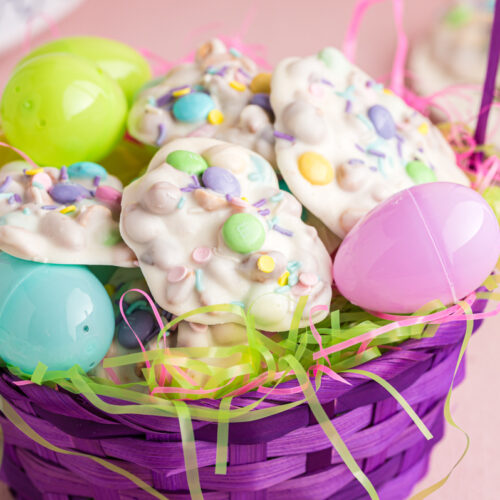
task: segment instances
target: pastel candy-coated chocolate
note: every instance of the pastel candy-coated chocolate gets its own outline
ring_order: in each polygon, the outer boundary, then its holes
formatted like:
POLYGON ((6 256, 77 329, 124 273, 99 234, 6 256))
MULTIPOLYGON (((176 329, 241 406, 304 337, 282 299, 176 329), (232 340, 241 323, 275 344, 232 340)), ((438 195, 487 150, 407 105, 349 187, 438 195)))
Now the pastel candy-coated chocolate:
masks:
POLYGON ((191 123, 204 121, 211 110, 215 108, 214 100, 209 95, 202 92, 193 92, 179 98, 174 104, 172 110, 174 116, 178 121, 191 123))
POLYGON ((426 304, 436 299, 447 305, 455 303, 480 286, 494 268, 498 259, 500 250, 500 230, 495 215, 485 200, 476 191, 458 184, 440 182, 418 185, 397 193, 367 214, 348 234, 339 248, 334 263, 333 274, 337 288, 348 300, 364 309, 404 314, 414 312, 426 304))
POLYGON ((259 250, 264 243, 266 234, 262 225, 258 218, 250 214, 241 213, 232 215, 224 224, 222 232, 225 242, 229 248, 236 252, 245 254, 259 250))
POLYGON ((215 166, 213 166, 205 170, 202 177, 203 184, 214 191, 225 195, 229 195, 235 197, 239 197, 241 193, 241 187, 236 177, 232 173, 225 169, 215 166))
POLYGON ((112 341, 114 330, 114 317, 113 308, 107 292, 95 276, 86 267, 43 264, 17 259, 3 252, 0 257, 0 357, 10 365, 17 366, 27 373, 33 373, 39 361, 43 363, 51 370, 67 370, 77 363, 85 372, 97 365, 105 355, 112 341))
MULTIPOLYGON (((143 344, 144 344, 151 338, 156 326, 153 316, 148 311, 137 309, 130 314, 127 318, 131 326, 143 344)), ((118 342, 124 347, 128 349, 134 349, 140 347, 134 334, 125 321, 122 321, 119 325, 117 331, 118 342)))
POLYGON ((166 159, 166 163, 181 171, 185 172, 189 174, 200 175, 207 169, 208 165, 205 159, 199 154, 188 151, 180 150, 176 150, 169 154, 166 159))
POLYGON ((415 184, 419 184, 436 181, 436 176, 432 169, 422 162, 418 160, 408 162, 405 168, 408 175, 415 183, 415 184))
POLYGON ((56 185, 50 189, 49 193, 54 200, 59 203, 72 203, 79 199, 85 193, 82 189, 82 187, 75 184, 61 184, 56 185))
POLYGON ((107 178, 108 174, 105 168, 98 164, 93 162, 83 161, 72 164, 69 166, 67 170, 69 178, 91 178, 100 177, 101 180, 105 180, 107 178))
POLYGON ((393 117, 390 112, 386 107, 379 105, 374 105, 368 109, 367 115, 370 120, 375 128, 376 131, 379 136, 385 139, 389 139, 393 138, 396 134, 396 128, 393 117))

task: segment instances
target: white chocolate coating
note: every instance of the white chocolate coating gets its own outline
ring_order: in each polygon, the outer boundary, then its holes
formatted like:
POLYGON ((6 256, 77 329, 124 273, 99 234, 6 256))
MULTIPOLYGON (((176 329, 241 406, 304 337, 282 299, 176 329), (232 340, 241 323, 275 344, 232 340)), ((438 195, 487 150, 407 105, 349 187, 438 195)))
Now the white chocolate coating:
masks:
MULTIPOLYGON (((310 308, 315 305, 329 305, 331 297, 331 260, 315 229, 300 220, 301 206, 293 196, 279 190, 276 176, 271 166, 261 157, 242 147, 207 138, 186 138, 174 141, 163 147, 153 159, 145 175, 125 188, 122 204, 121 232, 124 239, 138 255, 139 264, 155 299, 164 309, 178 315, 206 305, 238 303, 255 316, 256 327, 268 331, 283 331, 289 329, 294 311, 301 294, 310 296, 300 325, 307 325, 310 308), (236 197, 230 199, 208 188, 189 188, 193 183, 192 176, 165 163, 167 156, 178 149, 200 154, 208 164, 231 172, 241 186, 241 195, 249 201, 236 197), (265 235, 262 246, 251 253, 239 253, 228 248, 221 229, 229 217, 238 213, 251 214, 265 235), (275 264, 274 270, 268 273, 258 270, 257 261, 263 255, 271 256, 275 264), (208 249, 208 260, 196 262, 192 252, 199 248, 208 249), (301 284, 302 275, 313 282, 309 287, 301 284), (286 283, 286 273, 290 274, 289 286, 286 283), (277 280, 285 273, 280 285, 277 280)), ((192 316, 191 321, 208 325, 233 322, 242 323, 240 315, 224 312, 192 316)), ((325 312, 319 312, 312 316, 315 323, 324 318, 325 312)))
POLYGON ((189 136, 212 137, 242 145, 256 151, 274 164, 274 139, 270 113, 260 106, 250 103, 254 94, 250 89, 251 80, 258 74, 258 68, 254 61, 232 49, 228 49, 222 41, 214 39, 201 46, 197 51, 195 62, 181 64, 170 71, 160 82, 143 90, 134 104, 129 115, 128 128, 131 135, 140 141, 152 145, 161 146, 173 139, 189 136), (223 120, 220 124, 211 124, 205 116, 193 122, 185 122, 177 120, 172 110, 173 104, 177 98, 169 93, 183 87, 189 87, 191 91, 205 92, 212 98, 216 110, 222 112, 223 120), (233 81, 238 85, 234 89, 233 81))
POLYGON ((415 185, 405 169, 408 162, 417 161, 424 163, 438 180, 470 185, 465 175, 456 165, 454 154, 439 131, 424 117, 404 103, 401 99, 374 82, 368 75, 347 61, 339 51, 327 47, 319 55, 305 58, 288 58, 279 63, 273 75, 271 90, 271 103, 276 116, 276 134, 287 134, 289 138, 278 138, 276 142, 276 156, 279 169, 294 195, 332 231, 343 238, 360 218, 379 203, 398 191, 415 185), (316 176, 314 184, 307 179, 299 167, 301 156, 321 155, 323 164, 308 171, 316 176), (379 134, 369 114, 374 108, 381 109, 389 121, 382 123, 383 132, 379 134))
MULTIPOLYGON (((101 201, 94 196, 96 188, 92 179, 62 180, 59 168, 44 167, 39 175, 26 175, 22 172, 33 168, 23 160, 5 164, 0 171, 0 185, 6 183, 0 195, 0 250, 20 258, 45 263, 65 264, 112 265, 127 267, 134 267, 136 259, 133 253, 123 242, 119 233, 118 222, 121 204, 101 201), (91 193, 71 203, 58 203, 49 194, 54 186, 64 184, 76 185, 86 193, 91 193), (74 210, 67 213, 60 212, 70 205, 74 205, 74 210)), ((121 193, 122 186, 119 180, 109 175, 99 186, 112 188, 114 193, 121 193)))

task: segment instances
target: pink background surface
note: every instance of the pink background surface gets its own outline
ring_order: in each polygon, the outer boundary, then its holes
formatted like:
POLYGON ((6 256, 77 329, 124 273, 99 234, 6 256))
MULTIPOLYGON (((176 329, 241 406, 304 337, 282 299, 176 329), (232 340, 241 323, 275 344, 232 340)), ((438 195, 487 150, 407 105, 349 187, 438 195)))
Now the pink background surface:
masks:
MULTIPOLYGON (((239 31, 247 10, 252 4, 247 2, 223 0, 208 3, 197 0, 143 0, 139 1, 107 0, 87 0, 80 8, 58 25, 61 36, 82 34, 106 36, 126 42, 137 48, 147 48, 167 59, 174 60, 192 50, 197 43, 214 34, 233 35, 239 31)), ((487 500, 499 497, 500 435, 497 423, 500 410, 498 364, 500 357, 500 317, 488 321, 471 343, 468 353, 467 380, 455 391, 452 402, 453 414, 458 424, 467 430, 471 438, 470 451, 444 487, 432 497, 444 500, 487 500)), ((250 44, 262 44, 268 47, 268 60, 273 63, 286 56, 310 54, 327 45, 341 46, 343 38, 355 4, 354 0, 268 0, 255 3, 256 13, 244 40, 250 44)), ((376 78, 389 72, 395 41, 390 2, 382 2, 371 9, 363 22, 358 48, 357 62, 376 78)), ((411 42, 424 35, 439 14, 451 4, 451 0, 405 0, 405 28, 411 42)), ((416 491, 435 482, 448 473, 463 451, 465 440, 459 431, 448 428, 445 439, 437 446, 432 457, 429 474, 418 487, 416 491)), ((4 86, 10 72, 21 54, 19 49, 0 56, 0 89, 4 86)), ((34 39, 34 45, 50 39, 48 33, 34 39)), ((0 499, 8 499, 8 493, 0 486, 0 499)))

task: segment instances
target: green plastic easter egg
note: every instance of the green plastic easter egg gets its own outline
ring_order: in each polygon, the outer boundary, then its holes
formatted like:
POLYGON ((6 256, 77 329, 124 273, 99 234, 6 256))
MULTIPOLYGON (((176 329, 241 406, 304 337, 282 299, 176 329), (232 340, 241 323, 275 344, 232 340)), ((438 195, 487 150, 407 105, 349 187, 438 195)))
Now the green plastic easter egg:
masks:
POLYGON ((135 50, 129 46, 120 42, 106 38, 85 36, 58 39, 43 45, 29 53, 21 62, 21 64, 40 55, 60 52, 80 56, 94 63, 109 76, 114 79, 123 90, 130 106, 136 93, 152 76, 148 62, 135 50))
POLYGON ((16 68, 5 88, 0 105, 0 115, 4 132, 10 144, 22 150, 39 164, 56 166, 67 165, 80 161, 98 161, 109 153, 122 136, 125 128, 127 109, 125 97, 120 87, 101 70, 93 64, 82 58, 59 53, 39 56, 16 68))

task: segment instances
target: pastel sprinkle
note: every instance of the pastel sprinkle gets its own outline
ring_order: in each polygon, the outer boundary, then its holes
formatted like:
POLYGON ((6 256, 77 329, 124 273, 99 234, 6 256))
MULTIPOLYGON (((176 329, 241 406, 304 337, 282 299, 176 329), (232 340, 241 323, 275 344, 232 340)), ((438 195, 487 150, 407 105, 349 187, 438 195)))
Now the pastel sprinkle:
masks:
POLYGON ((289 271, 285 271, 278 279, 277 281, 280 286, 282 287, 288 284, 288 279, 290 275, 290 273, 289 271))
POLYGON ((26 215, 30 215, 31 213, 30 209, 28 207, 24 207, 23 210, 23 214, 26 215))
POLYGON ((207 119, 208 122, 213 125, 218 125, 224 122, 224 116, 223 114, 220 110, 216 109, 212 109, 208 114, 207 119))
POLYGON ((271 273, 275 268, 275 262, 273 258, 271 256, 267 255, 261 255, 257 261, 257 268, 261 271, 265 273, 271 273))
POLYGON ((241 58, 242 57, 242 53, 240 51, 233 47, 232 46, 229 50, 229 53, 235 57, 237 58, 241 58))
POLYGON ((29 176, 33 176, 37 174, 43 173, 44 172, 43 168, 38 168, 34 169, 29 169, 24 171, 25 175, 29 176))
POLYGON ((288 284, 289 286, 293 286, 297 284, 299 280, 299 279, 296 273, 291 273, 288 279, 288 284))
POLYGON ((0 186, 0 193, 4 192, 8 186, 9 186, 12 181, 12 177, 9 175, 8 174, 0 186))
POLYGON ((229 86, 235 90, 241 92, 245 91, 247 87, 246 86, 246 85, 242 83, 235 80, 233 80, 229 82, 229 86))
POLYGON ((276 293, 281 293, 279 294, 286 293, 290 290, 290 287, 287 285, 283 286, 280 286, 282 287, 276 289, 275 292, 276 293))
POLYGON ((253 204, 253 206, 259 208, 266 204, 266 199, 260 199, 260 200, 253 204))
POLYGON ((33 181, 35 182, 32 182, 32 186, 42 190, 45 190, 45 187, 41 184, 37 182, 33 181))
POLYGON ((212 252, 210 248, 206 247, 198 247, 193 250, 192 255, 192 259, 197 263, 205 263, 209 261, 212 257, 212 252))
POLYGON ((293 236, 293 232, 281 227, 276 224, 275 223, 272 227, 272 229, 286 236, 291 237, 293 236))
POLYGON ((286 140, 292 142, 296 141, 295 140, 294 136, 282 132, 276 131, 274 131, 274 136, 277 138, 286 140))
POLYGON ((301 268, 302 264, 298 261, 290 261, 287 266, 287 270, 291 272, 292 273, 296 272, 297 270, 301 268))
POLYGON ((179 200, 179 201, 177 205, 177 209, 182 209, 185 204, 186 200, 186 197, 183 195, 182 195, 179 200))
MULTIPOLYGON (((11 205, 15 203, 16 203, 16 194, 14 194, 10 196, 7 201, 9 205, 11 205)), ((18 194, 17 196, 19 196, 18 194)))
POLYGON ((172 96, 175 97, 180 97, 184 95, 188 94, 191 92, 191 88, 189 86, 185 86, 185 87, 175 90, 172 92, 172 96))
POLYGON ((196 289, 198 292, 202 292, 204 290, 203 279, 203 272, 201 269, 197 269, 195 272, 195 285, 196 289))
POLYGON ((244 309, 245 308, 245 304, 243 302, 237 301, 231 301, 230 304, 240 307, 244 309))
POLYGON ((158 146, 162 145, 165 140, 167 136, 167 131, 165 126, 163 123, 159 123, 161 124, 158 124, 158 135, 155 142, 157 146, 158 146))
POLYGON ((45 205, 41 207, 44 210, 54 210, 59 208, 59 206, 55 205, 45 205))
POLYGON ((270 214, 271 213, 269 209, 265 208, 267 209, 263 209, 258 211, 259 215, 263 216, 264 217, 270 214))
POLYGON ((269 199, 271 202, 276 203, 282 200, 284 196, 283 192, 281 191, 269 198, 269 199))
POLYGON ((366 152, 367 154, 375 156, 379 158, 384 158, 386 157, 385 153, 382 152, 378 150, 372 149, 367 149, 366 152))
POLYGON ((76 206, 74 205, 70 205, 60 210, 61 215, 62 214, 66 214, 71 213, 76 211, 76 206))
POLYGON ((356 117, 358 119, 368 128, 371 130, 373 130, 373 126, 371 122, 363 115, 361 114, 357 114, 356 117))
POLYGON ((93 186, 98 187, 101 181, 101 177, 99 176, 95 176, 93 180, 93 186))
POLYGON ((63 181, 68 179, 68 171, 66 166, 62 166, 60 170, 59 180, 63 181))
POLYGON ((177 283, 183 280, 187 277, 188 273, 188 269, 186 267, 182 266, 177 266, 170 268, 167 273, 167 281, 171 283, 177 283))

